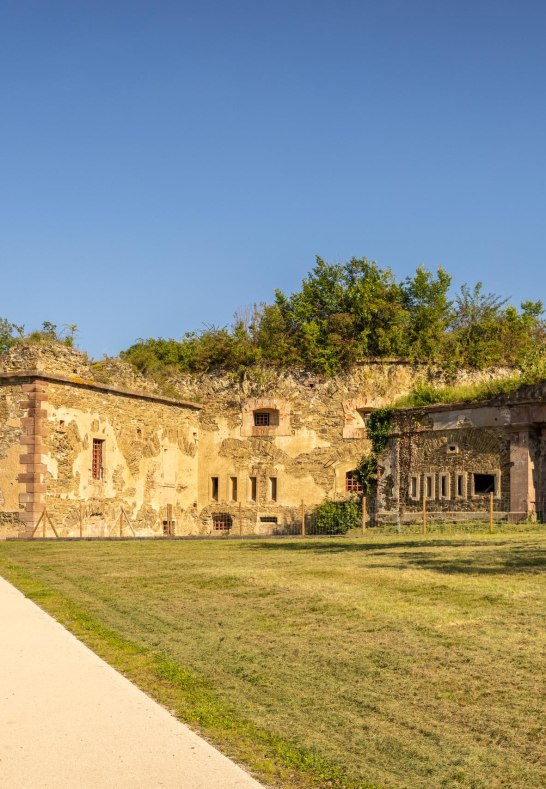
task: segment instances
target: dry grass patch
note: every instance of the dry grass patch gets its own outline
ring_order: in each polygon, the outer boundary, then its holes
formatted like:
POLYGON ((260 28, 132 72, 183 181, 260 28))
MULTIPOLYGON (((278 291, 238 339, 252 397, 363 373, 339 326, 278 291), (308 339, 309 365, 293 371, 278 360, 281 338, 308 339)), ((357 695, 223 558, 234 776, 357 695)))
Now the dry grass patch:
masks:
POLYGON ((0 571, 98 652, 268 783, 286 787, 542 787, 546 782, 544 699, 543 695, 546 595, 546 533, 418 537, 246 542, 6 543, 0 545, 0 571))

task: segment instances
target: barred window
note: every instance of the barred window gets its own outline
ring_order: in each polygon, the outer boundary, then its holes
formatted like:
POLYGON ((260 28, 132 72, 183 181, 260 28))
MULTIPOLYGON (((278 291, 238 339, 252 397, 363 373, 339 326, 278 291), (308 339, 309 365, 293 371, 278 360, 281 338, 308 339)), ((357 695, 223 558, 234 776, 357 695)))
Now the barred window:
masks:
POLYGON ((213 526, 214 530, 223 531, 229 531, 232 527, 232 516, 227 513, 213 513, 212 516, 213 526))
POLYGON ((254 414, 254 422, 255 426, 270 426, 270 419, 271 415, 269 411, 263 412, 256 411, 254 414))
POLYGON ((104 440, 98 439, 93 439, 92 450, 92 479, 97 480, 101 480, 103 477, 103 450, 104 440))
POLYGON ((363 485, 358 479, 355 471, 350 471, 346 473, 346 492, 351 493, 363 493, 363 485))

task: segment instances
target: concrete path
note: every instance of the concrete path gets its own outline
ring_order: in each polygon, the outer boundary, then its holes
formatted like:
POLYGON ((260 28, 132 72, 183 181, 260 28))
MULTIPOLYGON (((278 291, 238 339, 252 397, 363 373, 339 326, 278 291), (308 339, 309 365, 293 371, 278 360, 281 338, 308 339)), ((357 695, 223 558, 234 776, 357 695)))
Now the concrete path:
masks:
POLYGON ((154 789, 158 787, 173 789, 259 789, 260 785, 245 772, 182 724, 99 658, 55 621, 0 577, 0 788, 5 789, 111 789, 154 789))

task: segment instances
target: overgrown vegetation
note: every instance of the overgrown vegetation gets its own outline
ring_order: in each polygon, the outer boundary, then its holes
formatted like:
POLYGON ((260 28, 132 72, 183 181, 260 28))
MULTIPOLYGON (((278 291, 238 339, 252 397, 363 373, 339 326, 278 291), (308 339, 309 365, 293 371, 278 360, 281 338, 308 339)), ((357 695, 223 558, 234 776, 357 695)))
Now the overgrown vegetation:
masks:
POLYGON ((363 494, 369 496, 375 494, 379 470, 379 458, 386 446, 393 422, 393 409, 384 407, 375 410, 367 417, 367 435, 371 442, 371 453, 362 458, 356 470, 356 475, 363 488, 363 494))
POLYGON ((48 321, 44 321, 40 329, 31 331, 26 334, 25 327, 10 323, 6 318, 0 318, 0 353, 4 352, 21 340, 34 343, 60 343, 68 347, 74 347, 75 339, 78 330, 76 324, 63 324, 61 328, 54 324, 48 321))
POLYGON ((237 316, 232 327, 208 327, 201 332, 185 334, 181 340, 167 339, 140 340, 120 355, 144 374, 161 375, 169 371, 198 372, 218 368, 237 370, 258 363, 279 366, 300 366, 330 377, 358 361, 373 358, 398 358, 435 364, 452 373, 461 367, 513 366, 520 369, 535 367, 535 376, 546 372, 545 348, 546 336, 542 302, 525 300, 518 308, 495 295, 484 292, 481 282, 473 287, 465 285, 454 296, 450 295, 451 276, 440 267, 434 275, 420 266, 412 276, 398 282, 391 271, 367 260, 354 258, 345 264, 330 264, 318 258, 315 267, 303 281, 301 291, 288 295, 277 289, 274 303, 262 305, 237 316))
POLYGON ((266 785, 294 789, 389 787, 544 787, 546 779, 543 699, 539 691, 543 671, 546 535, 535 528, 534 533, 421 537, 406 536, 303 540, 88 543, 0 543, 0 572, 64 624, 94 650, 230 756, 247 765, 266 785))

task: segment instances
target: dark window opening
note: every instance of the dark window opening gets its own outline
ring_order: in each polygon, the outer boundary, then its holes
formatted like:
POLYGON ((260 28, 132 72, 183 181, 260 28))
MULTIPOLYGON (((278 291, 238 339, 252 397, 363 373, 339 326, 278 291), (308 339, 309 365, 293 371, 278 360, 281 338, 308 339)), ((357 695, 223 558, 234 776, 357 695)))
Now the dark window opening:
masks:
POLYGON ((458 474, 457 477, 457 496, 460 497, 464 497, 464 479, 465 479, 463 474, 458 474))
POLYGON ((346 473, 346 492, 351 493, 363 493, 363 486, 356 476, 356 471, 350 471, 346 473))
POLYGON ((441 474, 439 479, 440 487, 440 498, 444 499, 448 498, 449 492, 449 477, 445 474, 441 474))
POLYGON ((277 478, 275 477, 271 477, 270 480, 270 497, 272 501, 277 501, 277 478))
POLYGON ((104 440, 98 439, 93 439, 92 450, 92 479, 97 480, 101 480, 103 477, 103 450, 104 440))
POLYGON ((268 523, 277 524, 278 522, 278 517, 276 516, 263 516, 261 517, 260 518, 260 522, 263 523, 268 523))
POLYGON ((232 527, 232 516, 227 513, 212 513, 213 526, 214 530, 223 531, 229 531, 232 527))
POLYGON ((483 495, 495 492, 495 475, 491 474, 482 474, 474 473, 474 493, 477 495, 483 495))
POLYGON ((230 496, 231 500, 236 502, 238 499, 238 481, 237 477, 230 477, 230 496))
POLYGON ((269 426, 279 426, 279 414, 278 410, 272 409, 263 409, 254 411, 254 426, 260 427, 269 426))
POLYGON ((257 478, 255 477, 250 477, 250 486, 249 497, 251 501, 256 502, 257 498, 257 478))
POLYGON ((219 496, 219 477, 211 477, 211 499, 218 502, 219 496))

